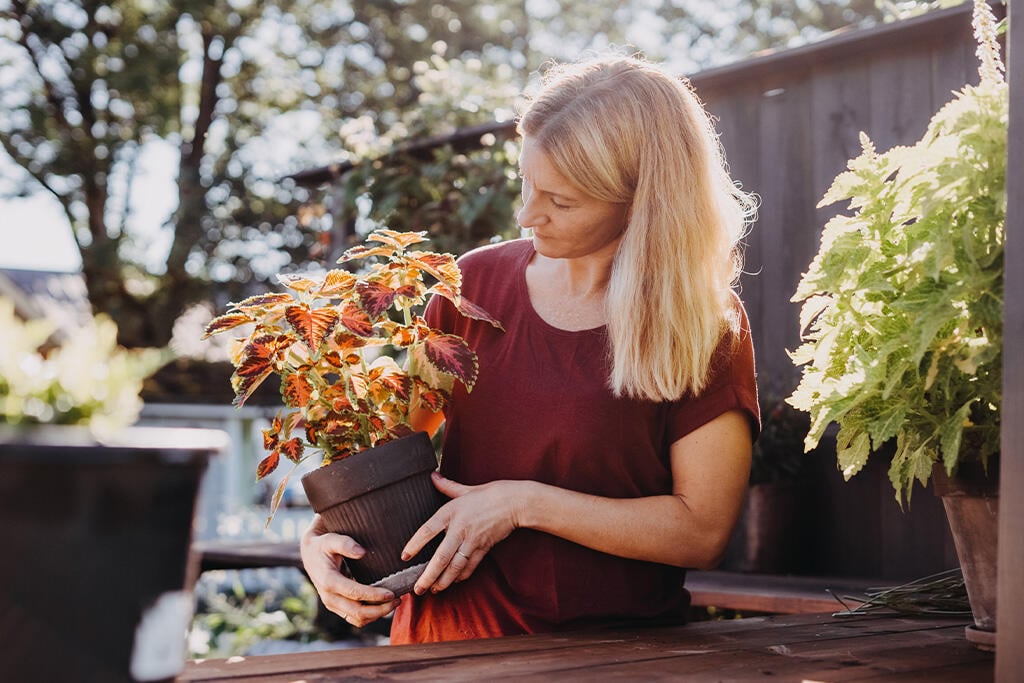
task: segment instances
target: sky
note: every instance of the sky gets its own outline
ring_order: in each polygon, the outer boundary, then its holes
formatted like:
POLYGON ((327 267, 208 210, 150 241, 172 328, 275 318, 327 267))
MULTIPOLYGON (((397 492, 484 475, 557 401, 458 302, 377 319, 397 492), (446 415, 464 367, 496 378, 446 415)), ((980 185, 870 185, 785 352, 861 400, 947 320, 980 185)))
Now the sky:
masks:
MULTIPOLYGON (((6 198, 0 195, 0 268, 9 268, 74 272, 80 270, 81 260, 68 222, 58 201, 50 193, 40 192, 26 198, 6 198)), ((159 229, 174 209, 176 201, 175 176, 177 151, 167 141, 157 140, 143 147, 133 183, 131 225, 133 234, 141 234, 147 254, 139 254, 141 262, 158 266, 169 247, 169 234, 159 229)), ((0 152, 0 178, 7 182, 24 172, 0 152)), ((9 190, 13 183, 0 181, 0 190, 9 190)))
POLYGON ((66 219, 57 201, 41 193, 30 198, 0 200, 0 267, 8 268, 70 272, 79 270, 81 261, 66 219))

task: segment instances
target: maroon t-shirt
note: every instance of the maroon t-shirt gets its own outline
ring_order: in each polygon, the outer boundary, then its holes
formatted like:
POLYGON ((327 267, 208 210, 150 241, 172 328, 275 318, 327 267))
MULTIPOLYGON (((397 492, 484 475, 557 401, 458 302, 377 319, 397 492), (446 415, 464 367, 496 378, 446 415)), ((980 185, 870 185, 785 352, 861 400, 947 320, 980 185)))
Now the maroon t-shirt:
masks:
MULTIPOLYGON (((531 240, 516 240, 474 250, 459 261, 464 275, 463 295, 503 322, 505 333, 486 323, 460 316, 448 302, 434 297, 426 316, 432 325, 464 337, 479 356, 479 378, 471 394, 458 386, 447 409, 441 472, 457 482, 473 485, 500 479, 528 479, 599 496, 626 498, 668 494, 673 490, 669 454, 672 443, 723 413, 737 408, 747 413, 755 431, 758 419, 752 344, 746 322, 739 343, 722 343, 708 388, 697 397, 686 396, 676 402, 655 402, 615 397, 606 384, 609 373, 606 330, 564 331, 541 320, 530 303, 525 277, 526 267, 534 253, 531 240)), ((689 604, 684 568, 612 556, 535 530, 519 529, 494 547, 471 578, 436 595, 406 596, 395 615, 391 633, 392 643, 424 642, 555 631, 620 620, 655 619, 685 622, 689 604)))

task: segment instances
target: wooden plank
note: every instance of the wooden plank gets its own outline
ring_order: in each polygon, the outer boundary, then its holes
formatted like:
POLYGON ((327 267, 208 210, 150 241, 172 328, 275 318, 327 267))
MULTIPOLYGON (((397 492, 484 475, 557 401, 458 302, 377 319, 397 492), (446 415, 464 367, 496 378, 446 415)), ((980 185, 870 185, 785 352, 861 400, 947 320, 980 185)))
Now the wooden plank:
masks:
POLYGON ((274 542, 252 541, 245 542, 225 540, 194 541, 192 548, 200 557, 200 571, 216 569, 238 569, 287 566, 302 568, 302 564, 298 541, 274 542))
MULTIPOLYGON (((747 87, 721 90, 698 91, 698 95, 705 101, 705 106, 715 120, 732 178, 747 192, 756 192, 760 185, 760 137, 756 133, 759 129, 760 104, 762 97, 762 87, 747 87)), ((763 259, 762 255, 760 222, 753 225, 746 239, 744 252, 745 270, 740 282, 740 295, 748 314, 755 346, 759 343, 765 323, 761 305, 765 295, 758 279, 763 259)))
MULTIPOLYGON (((843 605, 834 597, 833 593, 841 597, 862 596, 867 589, 890 584, 880 580, 772 575, 716 571, 691 572, 687 573, 686 586, 690 592, 692 604, 696 606, 713 606, 751 612, 760 612, 777 614, 832 613, 844 609, 843 605)), ((859 604, 857 600, 851 598, 849 602, 852 607, 859 604)))
POLYGON ((182 681, 211 680, 245 682, 292 680, 320 681, 364 679, 397 680, 478 680, 490 678, 524 677, 528 680, 555 676, 648 679, 670 677, 686 671, 687 680, 707 680, 697 674, 735 673, 735 680, 756 680, 766 670, 801 674, 794 679, 807 678, 806 673, 825 669, 852 670, 846 663, 855 651, 869 673, 874 659, 886 658, 903 662, 905 670, 920 665, 920 659, 901 654, 875 655, 871 652, 908 648, 931 649, 934 654, 927 660, 928 667, 968 661, 976 663, 980 672, 991 671, 991 658, 969 647, 962 649, 962 621, 867 617, 836 619, 813 615, 696 623, 690 626, 534 636, 382 648, 244 658, 190 664, 182 681))
MULTIPOLYGON (((831 185, 835 176, 846 170, 847 162, 861 154, 860 133, 869 129, 871 119, 869 70, 868 61, 860 58, 815 68, 811 86, 811 138, 813 195, 817 204, 831 185)), ((819 241, 822 228, 831 217, 848 209, 843 203, 815 210, 815 243, 819 241)))
POLYGON ((791 81, 786 87, 766 92, 762 103, 759 133, 762 147, 759 193, 762 197, 759 225, 762 243, 762 272, 760 279, 765 292, 762 312, 766 324, 761 331, 761 338, 754 341, 759 363, 759 381, 783 396, 796 386, 799 374, 785 352, 796 348, 799 341, 799 306, 788 301, 796 288, 799 277, 817 249, 815 237, 813 184, 811 180, 810 141, 806 133, 810 124, 810 91, 805 79, 791 81))
POLYGON ((1020 578, 1024 573, 1024 497, 1019 492, 1024 489, 1024 297, 1020 296, 1024 289, 1024 23, 1020 3, 1009 3, 1013 18, 1009 23, 1008 74, 1010 89, 1010 109, 1007 181, 1006 249, 1005 254, 1004 371, 1002 415, 1002 440, 1000 494, 997 638, 996 680, 1000 683, 1014 683, 1024 680, 1024 649, 1020 645, 1024 640, 1024 610, 1018 608, 1024 598, 1020 578))
POLYGON ((913 49, 889 50, 873 57, 870 70, 871 98, 871 118, 869 134, 877 149, 884 151, 896 145, 911 144, 921 137, 932 114, 931 61, 928 45, 918 46, 913 49))

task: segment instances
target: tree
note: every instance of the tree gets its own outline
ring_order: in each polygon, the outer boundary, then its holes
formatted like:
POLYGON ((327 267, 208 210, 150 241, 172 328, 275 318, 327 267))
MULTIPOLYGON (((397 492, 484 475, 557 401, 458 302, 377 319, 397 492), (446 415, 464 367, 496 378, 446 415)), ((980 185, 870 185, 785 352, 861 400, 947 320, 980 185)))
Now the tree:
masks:
POLYGON ((25 171, 20 193, 48 192, 60 202, 78 244, 91 303, 117 320, 123 344, 162 345, 169 339, 173 322, 191 302, 239 297, 286 266, 299 268, 332 255, 323 245, 338 220, 376 219, 405 228, 428 227, 443 247, 476 244, 493 231, 511 227, 515 181, 507 176, 516 151, 497 141, 475 156, 443 149, 424 167, 422 158, 389 165, 388 179, 366 164, 350 177, 342 200, 302 187, 286 177, 303 168, 365 158, 368 147, 357 143, 360 136, 379 146, 493 120, 498 97, 520 89, 546 57, 571 58, 584 49, 631 43, 655 59, 670 59, 680 72, 845 24, 880 18, 871 0, 826 0, 821 3, 728 0, 725 5, 691 0, 452 0, 443 4, 425 0, 105 0, 0 0, 0 146, 25 171), (152 200, 139 178, 147 152, 171 148, 178 159, 174 186, 156 190, 174 194, 173 212, 157 232, 141 227, 136 209, 152 200), (431 92, 439 77, 446 87, 431 92))
MULTIPOLYGON (((387 113, 414 99, 411 64, 435 50, 423 37, 447 36, 458 51, 486 41, 485 31, 463 32, 445 9, 426 2, 354 3, 352 7, 328 0, 242 1, 52 0, 46 3, 15 0, 0 8, 0 80, 3 84, 0 145, 27 174, 19 192, 30 193, 41 187, 60 202, 79 247, 91 303, 117 320, 121 342, 130 345, 162 345, 169 341, 172 323, 190 303, 220 295, 239 296, 252 281, 269 277, 288 263, 303 263, 319 239, 318 230, 298 217, 309 192, 279 179, 286 174, 283 160, 300 159, 307 164, 330 161, 339 154, 338 121, 376 110, 382 127, 391 126, 387 113), (133 213, 139 202, 135 174, 146 148, 162 142, 177 148, 176 208, 158 235, 140 230, 133 213), (143 256, 139 243, 165 240, 168 246, 158 262, 143 256)), ((461 3, 462 17, 472 16, 467 3, 461 3)))

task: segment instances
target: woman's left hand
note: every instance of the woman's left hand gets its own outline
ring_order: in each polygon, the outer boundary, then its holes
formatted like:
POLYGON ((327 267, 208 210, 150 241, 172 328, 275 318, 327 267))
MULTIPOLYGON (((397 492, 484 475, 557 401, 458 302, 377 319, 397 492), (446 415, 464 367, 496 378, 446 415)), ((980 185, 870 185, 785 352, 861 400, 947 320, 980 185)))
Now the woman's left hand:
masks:
POLYGON ((515 489, 528 483, 517 481, 497 481, 477 486, 467 486, 448 479, 436 472, 432 475, 434 485, 439 491, 452 499, 438 510, 412 537, 404 548, 402 558, 406 560, 418 553, 428 541, 444 530, 445 536, 414 588, 416 594, 421 595, 429 591, 436 593, 445 589, 455 582, 469 578, 489 550, 518 527, 518 504, 522 499, 515 489))

